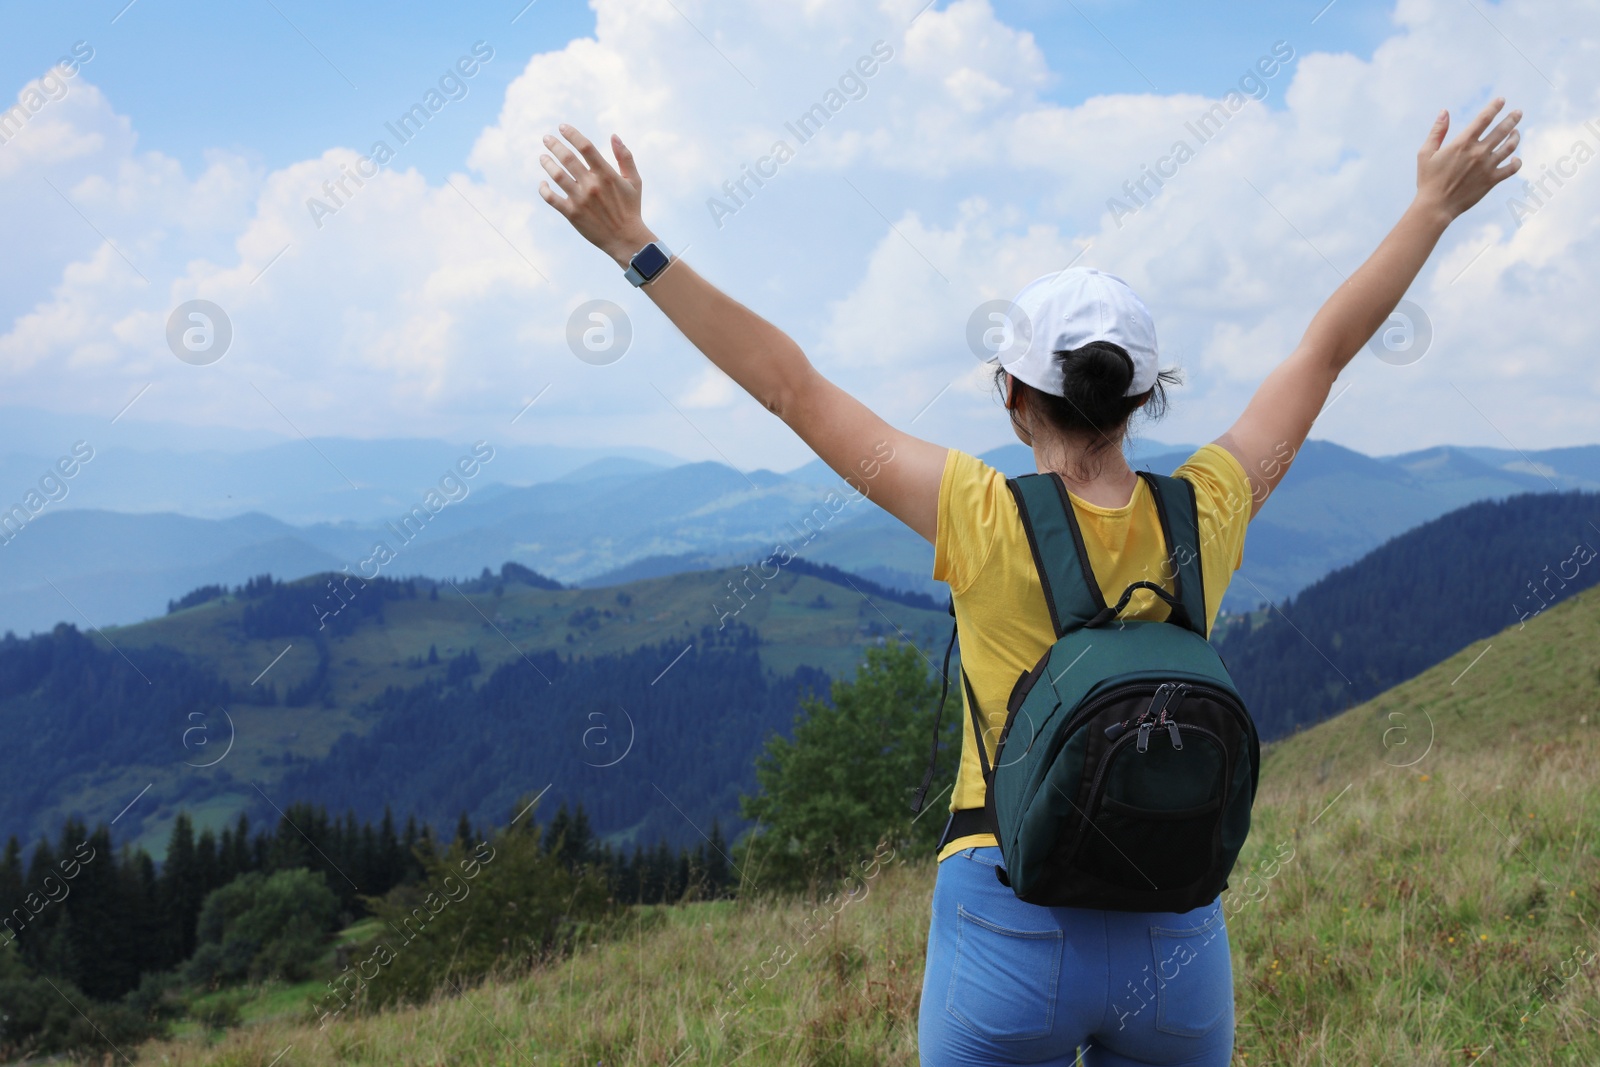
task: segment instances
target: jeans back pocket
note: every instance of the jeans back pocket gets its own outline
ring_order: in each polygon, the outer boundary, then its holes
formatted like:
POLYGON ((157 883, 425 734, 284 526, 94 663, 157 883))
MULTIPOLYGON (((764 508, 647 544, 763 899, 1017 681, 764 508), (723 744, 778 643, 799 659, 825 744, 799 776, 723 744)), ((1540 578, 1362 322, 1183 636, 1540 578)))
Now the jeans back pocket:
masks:
POLYGON ((947 998, 947 1010, 976 1034, 997 1041, 1020 1041, 1046 1038, 1052 1033, 1065 936, 1060 928, 1035 931, 1015 930, 973 913, 958 903, 956 951, 947 998))
POLYGON ((1156 984, 1156 1011, 1154 1026, 1159 1031, 1180 1036, 1197 1037, 1206 1035, 1233 1012, 1233 990, 1228 938, 1220 905, 1212 905, 1215 909, 1209 918, 1197 926, 1181 928, 1150 926, 1150 936, 1155 962, 1156 984))

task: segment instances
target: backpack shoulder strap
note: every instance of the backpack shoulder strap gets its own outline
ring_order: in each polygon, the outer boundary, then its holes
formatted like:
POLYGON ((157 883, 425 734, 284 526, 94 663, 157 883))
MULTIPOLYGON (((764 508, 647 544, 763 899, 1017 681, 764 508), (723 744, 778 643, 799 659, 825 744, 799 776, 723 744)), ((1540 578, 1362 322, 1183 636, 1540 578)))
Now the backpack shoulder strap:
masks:
POLYGON ((1169 619, 1184 624, 1202 637, 1206 636, 1207 614, 1200 547, 1198 505, 1193 484, 1186 479, 1140 470, 1139 474, 1151 485, 1168 553, 1167 567, 1173 578, 1177 602, 1169 619))
POLYGON ((1019 476, 1006 481, 1016 503, 1048 607, 1056 639, 1070 630, 1085 626, 1108 609, 1093 573, 1081 532, 1061 479, 1052 472, 1019 476))
POLYGON ((1169 604, 1168 620, 1205 636, 1204 590, 1200 566, 1197 505, 1192 485, 1181 479, 1140 470, 1135 473, 1146 481, 1154 499, 1167 552, 1166 568, 1175 586, 1172 594, 1156 582, 1138 581, 1129 585, 1115 606, 1107 606, 1091 566, 1080 527, 1063 480, 1055 473, 1027 475, 1007 480, 1024 526, 1057 639, 1073 628, 1104 626, 1117 618, 1138 588, 1147 588, 1169 604))

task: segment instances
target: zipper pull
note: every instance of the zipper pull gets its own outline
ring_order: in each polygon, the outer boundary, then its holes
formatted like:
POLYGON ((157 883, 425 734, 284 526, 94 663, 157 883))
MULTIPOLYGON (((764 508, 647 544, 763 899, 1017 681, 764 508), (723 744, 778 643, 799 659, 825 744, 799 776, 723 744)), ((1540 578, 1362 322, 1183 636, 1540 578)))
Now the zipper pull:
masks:
POLYGON ((1169 720, 1166 723, 1172 747, 1174 751, 1180 751, 1183 746, 1179 734, 1178 725, 1175 721, 1169 720))
POLYGON ((1148 747, 1148 741, 1153 724, 1148 722, 1140 724, 1138 728, 1138 737, 1136 745, 1137 750, 1140 754, 1146 752, 1148 747))
POLYGON ((1173 687, 1173 683, 1160 683, 1153 694, 1150 705, 1138 718, 1141 722, 1157 709, 1159 703, 1164 708, 1162 699, 1169 691, 1173 687))
POLYGON ((1142 713, 1106 727, 1104 731, 1106 737, 1113 741, 1133 725, 1144 722, 1161 699, 1166 690, 1170 687, 1171 683, 1161 683, 1154 692, 1150 703, 1142 713))

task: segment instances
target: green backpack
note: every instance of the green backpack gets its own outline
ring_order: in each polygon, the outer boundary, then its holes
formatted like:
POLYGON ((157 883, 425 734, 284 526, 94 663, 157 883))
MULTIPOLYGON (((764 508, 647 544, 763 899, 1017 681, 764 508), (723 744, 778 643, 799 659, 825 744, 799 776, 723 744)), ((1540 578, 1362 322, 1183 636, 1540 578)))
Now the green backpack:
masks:
MULTIPOLYGON (((1190 482, 1141 470, 1156 502, 1176 595, 1149 581, 1134 581, 1109 608, 1095 579, 1065 486, 1055 473, 1029 475, 1007 480, 1024 524, 1057 639, 1033 669, 1017 678, 991 764, 977 701, 963 667, 961 671, 986 790, 984 807, 953 812, 943 841, 974 833, 995 833, 1004 862, 995 875, 1029 903, 1126 911, 1184 912, 1211 902, 1223 891, 1248 833, 1259 768, 1258 732, 1219 655, 1207 639, 1197 506, 1190 482), (1165 620, 1119 620, 1136 588, 1149 588, 1171 607, 1165 620)), ((933 775, 938 745, 937 715, 933 756, 911 808, 919 812, 933 775)))

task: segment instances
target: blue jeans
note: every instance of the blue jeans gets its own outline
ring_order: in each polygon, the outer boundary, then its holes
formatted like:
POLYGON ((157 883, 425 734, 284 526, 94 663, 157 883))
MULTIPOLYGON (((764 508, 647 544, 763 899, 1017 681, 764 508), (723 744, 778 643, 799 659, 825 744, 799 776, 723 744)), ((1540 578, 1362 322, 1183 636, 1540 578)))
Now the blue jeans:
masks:
POLYGON ((956 852, 938 865, 920 1010, 919 1039, 921 1067, 961 1067, 999 1064, 1072 1065, 1081 1046, 1085 1067, 1225 1067, 1231 1059, 1234 1029, 1233 987, 1228 937, 1220 900, 1185 913, 1127 912, 1035 905, 1022 901, 996 878, 993 867, 1003 864, 998 847, 977 847, 956 852))

